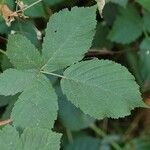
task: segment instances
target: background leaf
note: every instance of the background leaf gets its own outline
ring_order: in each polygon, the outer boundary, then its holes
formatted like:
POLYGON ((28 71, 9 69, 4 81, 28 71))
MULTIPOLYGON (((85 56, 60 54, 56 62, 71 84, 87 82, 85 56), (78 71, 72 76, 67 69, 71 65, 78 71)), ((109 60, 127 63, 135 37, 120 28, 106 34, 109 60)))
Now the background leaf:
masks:
POLYGON ((144 26, 146 31, 150 32, 150 12, 146 11, 145 10, 143 18, 144 26))
POLYGON ((143 7, 149 11, 150 11, 150 1, 148 0, 136 0, 136 2, 137 2, 143 6, 143 7))
POLYGON ((97 139, 95 139, 91 137, 82 137, 77 139, 73 142, 73 143, 68 145, 65 149, 66 150, 80 150, 78 149, 83 150, 99 150, 100 146, 100 141, 97 139))
POLYGON ((150 64, 150 38, 145 38, 142 42, 140 46, 140 52, 139 52, 141 63, 141 72, 143 80, 145 79, 145 81, 150 81, 150 66, 149 68, 150 64))
POLYGON ((138 38, 142 33, 142 22, 140 17, 137 11, 134 7, 130 5, 129 7, 128 5, 126 9, 120 9, 120 16, 119 14, 115 21, 112 30, 110 32, 108 37, 111 41, 124 44, 128 44, 132 42, 138 38))
POLYGON ((64 126, 65 127, 70 130, 74 131, 78 131, 85 128, 89 127, 90 125, 94 123, 95 119, 91 118, 90 116, 86 115, 78 108, 77 108, 70 102, 64 97, 60 98, 59 99, 59 117, 61 121, 64 126), (70 114, 72 115, 69 115, 70 114))
POLYGON ((127 5, 128 1, 129 0, 107 0, 107 2, 112 2, 120 5, 121 6, 125 7, 127 5))

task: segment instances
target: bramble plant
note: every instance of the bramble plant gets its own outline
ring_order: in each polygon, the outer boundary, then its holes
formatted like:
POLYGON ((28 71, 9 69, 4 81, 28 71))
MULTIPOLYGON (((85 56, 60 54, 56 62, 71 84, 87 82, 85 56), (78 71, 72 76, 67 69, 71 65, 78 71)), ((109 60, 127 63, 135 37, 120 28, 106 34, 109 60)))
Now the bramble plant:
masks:
MULTIPOLYGON (((60 148, 61 133, 52 130, 57 119, 58 113, 64 125, 67 126, 67 115, 71 115, 66 110, 62 111, 62 109, 70 105, 74 110, 73 114, 77 115, 82 114, 84 119, 81 129, 90 126, 96 130, 94 125, 95 119, 101 120, 105 118, 111 118, 118 119, 130 115, 132 109, 139 107, 147 107, 142 100, 138 85, 135 80, 134 76, 129 72, 127 68, 116 62, 111 60, 101 59, 94 58, 90 60, 85 60, 84 57, 90 48, 94 39, 96 30, 96 16, 97 6, 93 6, 89 7, 74 7, 70 10, 64 9, 56 13, 51 16, 46 28, 45 35, 43 39, 42 48, 37 47, 37 45, 26 37, 20 34, 9 35, 8 38, 6 52, 2 51, 7 57, 12 65, 0 74, 0 95, 7 97, 12 98, 11 102, 8 107, 10 114, 6 114, 12 120, 11 125, 6 125, 0 132, 0 147, 4 150, 59 150, 60 148)), ((122 40, 117 32, 120 25, 119 22, 127 18, 126 17, 125 12, 121 14, 124 18, 119 16, 114 24, 114 26, 108 37, 115 41, 125 43, 129 43, 139 36, 140 31, 138 31, 127 39, 122 40)), ((116 149, 120 149, 116 143, 112 142, 112 146, 116 149)), ((129 11, 127 13, 134 12, 133 6, 129 6, 129 11)), ((141 26, 137 23, 137 29, 141 26)), ((73 127, 71 128, 77 128, 77 124, 73 127)), ((131 16, 130 20, 135 17, 131 16)))

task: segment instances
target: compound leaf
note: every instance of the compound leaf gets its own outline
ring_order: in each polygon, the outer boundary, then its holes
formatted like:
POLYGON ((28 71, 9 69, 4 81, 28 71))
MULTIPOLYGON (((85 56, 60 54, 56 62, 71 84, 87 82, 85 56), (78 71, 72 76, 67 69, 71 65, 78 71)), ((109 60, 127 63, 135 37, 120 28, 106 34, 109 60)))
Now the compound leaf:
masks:
POLYGON ((64 73, 64 78, 61 82, 62 89, 64 93, 73 104, 81 109, 85 113, 90 115, 98 119, 102 119, 105 117, 117 118, 126 116, 130 114, 130 111, 136 107, 145 106, 141 99, 140 93, 139 91, 139 87, 136 83, 133 76, 130 74, 126 68, 118 64, 111 61, 105 60, 92 60, 78 63, 73 65, 67 69, 64 73))
POLYGON ((96 7, 94 6, 95 7, 85 8, 79 8, 75 7, 70 11, 66 9, 60 12, 55 14, 51 17, 50 21, 47 26, 46 33, 46 37, 44 38, 43 49, 43 56, 44 54, 46 64, 44 65, 42 69, 49 72, 57 70, 62 69, 82 59, 85 53, 87 52, 91 45, 95 31, 94 31, 96 24, 95 14, 96 12, 96 7))

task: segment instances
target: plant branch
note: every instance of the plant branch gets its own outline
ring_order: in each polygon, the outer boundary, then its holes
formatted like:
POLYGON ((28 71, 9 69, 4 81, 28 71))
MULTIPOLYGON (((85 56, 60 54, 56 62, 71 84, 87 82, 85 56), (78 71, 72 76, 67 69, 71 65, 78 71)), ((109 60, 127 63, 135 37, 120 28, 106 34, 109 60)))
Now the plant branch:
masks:
POLYGON ((143 31, 145 38, 149 38, 149 36, 146 30, 144 24, 143 27, 143 31))
POLYGON ((13 17, 14 14, 22 12, 26 10, 39 3, 43 1, 42 0, 38 0, 33 3, 22 9, 20 9, 14 12, 12 15, 13 17))
MULTIPOLYGON (((99 128, 94 124, 93 123, 90 127, 94 132, 95 130, 95 134, 96 133, 103 138, 107 136, 105 132, 99 128)), ((116 150, 123 150, 123 148, 122 148, 116 143, 112 141, 111 143, 112 147, 116 150)))
POLYGON ((1 53, 7 56, 7 54, 4 50, 0 49, 0 53, 1 53))
POLYGON ((10 119, 6 119, 8 120, 0 121, 0 126, 2 126, 12 123, 12 120, 10 119))
POLYGON ((92 57, 101 56, 110 55, 111 56, 121 54, 125 52, 123 51, 118 51, 114 52, 116 51, 112 51, 105 49, 100 50, 98 49, 90 49, 85 55, 85 57, 92 57))
POLYGON ((68 129, 66 129, 66 133, 68 138, 69 143, 73 143, 73 139, 71 131, 68 129))
POLYGON ((132 136, 131 135, 136 128, 137 130, 137 128, 139 124, 140 119, 143 117, 143 112, 141 112, 141 113, 136 116, 136 117, 130 125, 126 132, 125 131, 124 140, 127 140, 132 138, 132 136))

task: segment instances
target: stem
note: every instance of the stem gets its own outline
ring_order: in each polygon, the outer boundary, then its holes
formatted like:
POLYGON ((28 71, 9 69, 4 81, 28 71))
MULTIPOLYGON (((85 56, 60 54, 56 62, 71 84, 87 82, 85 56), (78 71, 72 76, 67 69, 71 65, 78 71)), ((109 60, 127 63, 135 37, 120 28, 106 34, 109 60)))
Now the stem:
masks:
POLYGON ((7 56, 7 54, 4 50, 0 49, 0 53, 1 53, 7 56))
POLYGON ((6 119, 8 120, 0 121, 0 126, 3 126, 11 123, 13 121, 10 119, 6 119))
POLYGON ((96 124, 93 124, 90 126, 93 131, 94 131, 99 135, 104 138, 106 135, 106 133, 95 125, 96 124))
POLYGON ((69 143, 73 143, 73 139, 71 131, 68 129, 66 129, 66 131, 69 143))
POLYGON ((143 32, 145 37, 148 38, 149 38, 149 36, 144 26, 143 27, 143 32))
POLYGON ((137 129, 140 119, 143 117, 143 113, 140 113, 140 114, 136 116, 136 117, 130 125, 125 134, 123 140, 124 138, 124 141, 131 139, 133 137, 131 135, 135 129, 137 129))
POLYGON ((49 72, 43 71, 39 71, 42 73, 54 76, 61 78, 66 79, 66 77, 61 75, 49 72))
POLYGON ((24 11, 28 9, 37 4, 41 2, 43 0, 39 0, 35 2, 21 10, 22 11, 24 11))
MULTIPOLYGON (((93 124, 90 126, 92 130, 96 132, 97 134, 103 138, 107 136, 105 132, 99 128, 94 124, 93 124)), ((117 143, 113 142, 111 142, 112 147, 116 150, 123 150, 117 143)))
POLYGON ((149 36, 147 32, 145 30, 144 32, 144 36, 147 38, 149 38, 149 36))
POLYGON ((13 13, 12 12, 12 16, 17 13, 18 13, 22 12, 26 10, 39 3, 43 1, 41 0, 37 0, 37 1, 26 7, 22 9, 18 10, 13 13))

